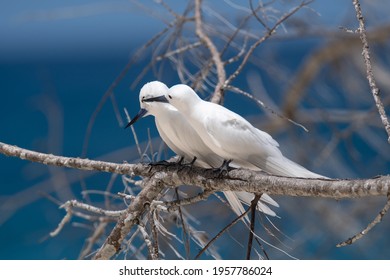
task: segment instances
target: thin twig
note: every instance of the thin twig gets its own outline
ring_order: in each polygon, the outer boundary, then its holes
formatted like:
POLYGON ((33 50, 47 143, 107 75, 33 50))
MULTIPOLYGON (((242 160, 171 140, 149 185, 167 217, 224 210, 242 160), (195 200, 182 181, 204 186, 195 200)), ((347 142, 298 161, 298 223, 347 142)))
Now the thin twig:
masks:
POLYGON ((366 67, 366 73, 370 88, 382 122, 387 133, 388 137, 388 141, 390 144, 390 123, 387 117, 380 95, 380 91, 376 84, 375 78, 374 77, 372 68, 370 51, 366 33, 364 18, 362 12, 359 1, 357 0, 352 0, 353 4, 355 8, 356 12, 357 19, 359 23, 358 33, 360 34, 360 38, 362 42, 363 47, 362 54, 366 67))
MULTIPOLYGON (((132 132, 133 136, 137 149, 138 153, 139 153, 139 157, 142 158, 142 153, 139 143, 137 134, 136 134, 134 126, 132 126, 134 125, 130 126, 130 128, 132 132)), ((124 111, 128 122, 132 121, 131 120, 130 115, 129 116, 128 112, 126 108, 124 108, 124 111)))
POLYGON ((90 219, 93 217, 79 213, 74 213, 73 210, 74 208, 78 208, 86 211, 106 217, 116 218, 123 214, 126 211, 122 210, 116 211, 106 210, 91 205, 76 201, 77 200, 70 200, 60 206, 60 208, 64 208, 66 210, 66 214, 61 221, 55 230, 50 233, 51 238, 52 237, 56 236, 71 219, 73 215, 74 214, 78 216, 80 216, 86 219, 90 219))
POLYGON ((53 237, 59 234, 65 225, 66 224, 71 221, 72 215, 72 211, 71 207, 66 207, 65 210, 66 210, 66 214, 58 225, 57 227, 54 231, 50 232, 50 236, 53 237))
POLYGON ((369 223, 366 228, 352 237, 345 241, 341 242, 336 245, 336 247, 342 247, 348 245, 350 245, 354 243, 363 237, 375 226, 382 221, 383 217, 385 216, 388 211, 390 207, 390 192, 387 197, 388 198, 386 203, 382 210, 379 213, 372 222, 369 223))
POLYGON ((226 226, 216 235, 207 243, 195 257, 194 259, 199 259, 199 258, 211 245, 211 244, 219 238, 225 232, 233 226, 247 214, 251 208, 252 207, 248 207, 248 209, 240 215, 237 217, 230 223, 226 226))
POLYGON ((79 256, 79 259, 83 259, 87 257, 91 252, 92 248, 95 243, 97 243, 98 239, 105 233, 105 229, 108 223, 107 221, 101 221, 96 227, 91 237, 90 237, 86 240, 87 242, 84 249, 82 251, 79 256))
POLYGON ((210 195, 214 193, 214 191, 210 190, 204 190, 203 192, 195 196, 191 197, 178 199, 173 201, 155 201, 152 203, 152 207, 154 207, 159 210, 162 210, 168 212, 172 212, 178 210, 181 206, 190 205, 191 205, 198 202, 206 200, 210 195))
MULTIPOLYGON (((195 76, 196 76, 193 82, 192 87, 196 90, 200 89, 199 88, 200 80, 204 79, 209 71, 213 64, 212 58, 204 63, 200 70, 195 76)), ((228 39, 221 52, 220 53, 220 57, 222 57, 229 48, 233 41, 234 43, 234 38, 238 35, 245 25, 253 15, 251 14, 250 14, 244 18, 237 27, 234 32, 228 39)), ((246 48, 246 44, 245 42, 245 47, 241 48, 240 53, 246 48)), ((227 61, 223 63, 225 64, 225 65, 230 63, 230 61, 227 61)), ((236 55, 235 58, 241 57, 241 55, 236 55)), ((260 6, 254 10, 256 11, 258 10, 260 6)))
POLYGON ((257 14, 257 9, 259 9, 259 7, 262 7, 262 4, 259 4, 257 8, 255 10, 253 6, 252 0, 249 1, 251 11, 255 18, 259 21, 262 26, 263 24, 263 27, 267 29, 267 30, 269 33, 270 29, 266 24, 257 14))
POLYGON ((231 84, 234 79, 241 73, 244 67, 247 63, 252 54, 258 46, 274 34, 274 33, 279 26, 280 25, 291 16, 294 14, 303 7, 314 1, 310 0, 312 1, 304 1, 299 5, 286 14, 281 17, 275 24, 272 28, 268 29, 266 34, 255 42, 249 49, 245 56, 244 57, 241 63, 233 73, 226 79, 224 85, 223 83, 223 88, 231 84))
POLYGON ((218 50, 212 40, 204 33, 202 25, 203 25, 201 11, 201 0, 195 0, 195 13, 196 33, 199 38, 204 45, 208 48, 211 54, 212 59, 217 70, 218 83, 215 88, 213 96, 211 102, 217 103, 219 104, 223 102, 223 88, 222 88, 225 83, 226 77, 226 73, 224 68, 224 64, 221 59, 220 54, 218 50))
POLYGON ((225 61, 224 62, 225 67, 226 65, 231 64, 239 60, 245 53, 247 45, 247 40, 246 37, 239 52, 234 56, 225 61))
POLYGON ((251 212, 250 229, 248 241, 246 259, 249 260, 250 260, 251 252, 253 241, 255 225, 255 220, 257 204, 260 198, 261 198, 261 194, 255 194, 255 196, 251 203, 250 208, 251 212))
MULTIPOLYGON (((183 212, 180 205, 179 204, 178 209, 179 215, 183 231, 183 235, 185 251, 186 253, 187 259, 189 259, 190 253, 190 242, 189 233, 187 229, 186 222, 184 218, 183 212)), ((180 199, 179 192, 178 193, 178 188, 175 188, 175 192, 176 198, 179 202, 180 199)))
POLYGON ((107 100, 113 93, 113 91, 127 74, 131 67, 137 60, 142 53, 151 45, 167 32, 168 32, 172 25, 170 25, 154 36, 146 43, 134 54, 116 78, 111 84, 101 98, 96 108, 92 114, 89 120, 86 131, 81 156, 85 157, 87 154, 91 133, 96 119, 98 114, 99 114, 107 100))
POLYGON ((151 201, 157 197, 164 187, 158 179, 157 175, 153 175, 149 178, 145 179, 143 188, 126 210, 126 211, 119 219, 117 223, 114 228, 109 235, 102 246, 97 252, 94 257, 94 259, 109 259, 120 251, 122 242, 128 234, 133 226, 139 223, 141 219, 140 218, 145 210, 145 206, 149 204, 150 205, 151 201))
POLYGON ((256 237, 255 240, 261 249, 266 259, 267 260, 269 260, 270 259, 267 253, 267 252, 260 241, 259 238, 256 237))
POLYGON ((228 90, 232 90, 230 91, 236 92, 256 102, 256 104, 272 113, 273 114, 280 118, 288 121, 295 125, 299 126, 300 127, 306 132, 308 132, 308 130, 306 127, 299 123, 287 117, 280 114, 269 107, 263 102, 247 92, 244 91, 239 88, 229 85, 225 88, 228 90))
POLYGON ((97 207, 74 200, 70 200, 63 204, 60 208, 66 208, 64 209, 73 208, 78 208, 89 212, 107 217, 118 217, 124 213, 124 211, 122 210, 115 211, 102 209, 102 208, 97 207))
POLYGON ((155 255, 154 247, 150 237, 147 231, 146 230, 145 225, 140 222, 139 221, 138 227, 144 239, 146 246, 147 246, 150 259, 154 260, 158 260, 158 255, 155 255))
POLYGON ((146 205, 145 206, 145 210, 147 211, 148 215, 148 220, 150 224, 151 231, 152 237, 152 247, 150 253, 153 257, 152 259, 159 259, 159 249, 158 234, 158 230, 155 223, 155 219, 157 220, 158 218, 157 213, 155 210, 151 209, 149 204, 148 204, 146 205))
POLYGON ((134 195, 130 195, 125 193, 118 192, 117 194, 119 194, 117 195, 127 200, 134 200, 135 196, 134 195))
MULTIPOLYGON (((302 99, 305 94, 310 83, 312 83, 316 76, 318 76, 321 69, 327 64, 331 64, 352 53, 353 50, 361 46, 361 40, 354 36, 345 36, 340 39, 334 40, 319 48, 307 57, 303 63, 299 68, 287 89, 286 93, 284 95, 284 100, 281 109, 285 116, 294 119, 296 114, 301 114, 302 112, 297 113, 298 106, 302 103, 302 99)), ((386 39, 390 31, 390 26, 380 27, 367 34, 370 41, 379 43, 386 39)), ((312 119, 316 114, 312 114, 309 119, 312 119)), ((350 116, 353 118, 353 114, 347 114, 350 116)))
POLYGON ((184 46, 174 50, 170 51, 167 52, 161 55, 157 56, 154 60, 156 62, 160 61, 164 59, 169 58, 177 54, 180 54, 192 49, 195 48, 196 48, 203 44, 202 43, 198 41, 197 42, 190 44, 184 46))

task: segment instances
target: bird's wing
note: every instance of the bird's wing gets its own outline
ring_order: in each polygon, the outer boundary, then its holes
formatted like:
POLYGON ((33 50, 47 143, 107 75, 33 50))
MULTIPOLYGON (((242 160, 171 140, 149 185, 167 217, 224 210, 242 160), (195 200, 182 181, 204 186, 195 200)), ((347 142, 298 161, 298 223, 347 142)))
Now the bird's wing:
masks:
POLYGON ((239 115, 221 106, 213 106, 210 110, 211 113, 205 114, 204 121, 205 127, 209 136, 217 146, 228 151, 230 153, 236 154, 255 153, 266 156, 279 151, 278 147, 279 145, 270 135, 253 127, 248 121, 239 115))
POLYGON ((279 148, 279 144, 269 134, 254 127, 246 120, 239 115, 223 107, 213 104, 203 110, 208 110, 204 117, 204 125, 208 135, 219 150, 219 152, 224 153, 225 159, 239 160, 243 162, 247 162, 269 173, 274 175, 294 177, 301 177, 322 178, 324 177, 308 170, 296 163, 284 157, 279 148))
POLYGON ((163 110, 159 111, 158 119, 156 116, 156 123, 160 136, 169 147, 176 153, 181 156, 184 156, 187 161, 192 161, 193 157, 198 157, 194 165, 206 168, 214 167, 218 167, 222 164, 222 160, 207 147, 194 129, 182 114, 171 105, 163 110))

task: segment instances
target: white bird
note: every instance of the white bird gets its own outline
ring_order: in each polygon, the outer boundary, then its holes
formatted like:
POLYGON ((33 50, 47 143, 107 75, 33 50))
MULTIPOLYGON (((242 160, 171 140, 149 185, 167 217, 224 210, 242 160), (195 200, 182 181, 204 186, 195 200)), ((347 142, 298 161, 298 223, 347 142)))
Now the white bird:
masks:
MULTIPOLYGON (((169 89, 165 84, 158 81, 154 81, 146 84, 141 88, 139 99, 141 108, 139 112, 129 123, 126 127, 133 125, 139 118, 149 115, 155 116, 155 121, 159 134, 168 147, 175 152, 178 156, 182 157, 187 161, 191 161, 196 157, 194 165, 205 168, 215 168, 222 165, 223 159, 217 155, 211 150, 207 146, 192 127, 187 121, 183 114, 167 102, 167 94, 169 89)), ((240 215, 245 211, 240 200, 249 206, 254 195, 243 192, 232 192, 226 191, 224 194, 236 215, 240 215)), ((278 203, 273 200, 269 195, 263 194, 258 204, 258 210, 263 212, 271 216, 276 216, 275 212, 262 202, 264 202, 279 208, 278 203)))
POLYGON ((245 119, 241 116, 220 105, 202 100, 189 86, 181 84, 170 87, 168 94, 168 101, 184 116, 204 142, 211 150, 229 163, 232 160, 240 163, 240 166, 255 170, 259 168, 269 174, 290 177, 315 178, 326 178, 323 176, 312 172, 283 156, 279 149, 279 145, 269 134, 254 127, 245 119))

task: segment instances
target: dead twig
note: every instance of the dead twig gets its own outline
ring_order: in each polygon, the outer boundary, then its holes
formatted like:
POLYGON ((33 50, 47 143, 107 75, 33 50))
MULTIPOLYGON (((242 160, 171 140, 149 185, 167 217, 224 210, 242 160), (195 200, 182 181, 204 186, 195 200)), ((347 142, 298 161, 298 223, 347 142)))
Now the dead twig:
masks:
POLYGON ((101 221, 96 227, 91 237, 90 237, 86 240, 86 244, 83 249, 79 256, 79 259, 83 259, 87 257, 91 252, 93 247, 101 236, 105 233, 105 229, 108 223, 107 221, 101 221))
POLYGON ((363 237, 375 226, 382 221, 383 217, 385 216, 388 211, 390 207, 390 192, 387 197, 388 198, 386 203, 382 210, 379 213, 372 222, 369 223, 366 228, 352 237, 345 241, 341 242, 336 245, 336 247, 342 247, 353 244, 354 243, 363 237))
POLYGON ((148 249, 150 259, 153 260, 158 260, 158 253, 156 254, 154 245, 149 234, 148 233, 145 226, 142 222, 138 221, 138 229, 140 230, 141 234, 143 237, 146 245, 148 249))
POLYGON ((266 34, 255 42, 251 46, 241 62, 241 63, 233 73, 226 79, 224 85, 223 83, 223 88, 231 84, 234 79, 241 73, 244 67, 247 63, 249 59, 257 47, 275 33, 276 29, 285 21, 303 7, 307 5, 313 1, 303 1, 302 3, 281 17, 275 24, 272 28, 268 29, 266 34))
POLYGON ((150 206, 147 206, 146 208, 148 212, 148 222, 149 220, 152 236, 152 247, 150 253, 152 257, 152 259, 158 259, 160 258, 159 253, 158 231, 158 230, 155 223, 155 218, 157 221, 158 217, 157 212, 154 210, 150 209, 150 206))
MULTIPOLYGON (((156 179, 155 183, 164 184, 168 187, 174 187, 182 185, 197 185, 210 192, 221 191, 244 191, 252 193, 266 193, 270 195, 281 195, 315 197, 324 197, 336 199, 347 198, 356 198, 368 196, 386 196, 390 188, 390 176, 380 176, 369 179, 313 179, 282 177, 244 169, 238 169, 230 171, 227 177, 215 178, 215 174, 211 171, 206 169, 194 167, 190 168, 178 168, 177 166, 161 167, 154 167, 151 169, 149 165, 141 164, 129 164, 125 163, 121 164, 109 162, 67 157, 57 156, 50 154, 41 153, 13 146, 0 142, 0 153, 9 156, 18 157, 22 159, 49 165, 72 168, 83 170, 91 170, 135 176, 143 176, 156 179)), ((134 200, 130 206, 137 200, 139 194, 134 200)))
POLYGON ((251 253, 253 241, 255 225, 255 220, 257 204, 260 198, 261 198, 261 194, 256 194, 254 198, 251 203, 250 209, 251 211, 250 228, 248 241, 246 259, 249 260, 250 260, 251 253))
POLYGON ((195 257, 194 259, 199 259, 199 258, 220 236, 233 226, 244 217, 245 217, 248 212, 250 211, 251 207, 247 207, 249 208, 243 213, 237 217, 231 222, 226 226, 205 245, 199 252, 195 257))
POLYGON ((211 39, 207 35, 203 30, 202 26, 203 22, 202 23, 201 6, 201 0, 195 0, 195 13, 196 33, 199 38, 204 45, 208 48, 210 52, 215 66, 217 71, 218 82, 215 88, 214 93, 211 99, 211 103, 212 102, 220 104, 223 102, 223 86, 225 83, 226 78, 226 74, 224 64, 221 59, 220 54, 217 48, 211 39))
MULTIPOLYGON (((189 259, 190 253, 190 241, 189 234, 190 234, 187 229, 186 221, 185 221, 182 209, 180 205, 178 207, 178 214, 180 218, 180 222, 182 226, 183 232, 183 241, 187 258, 188 259, 189 259)), ((175 190, 175 193, 177 200, 180 200, 179 192, 177 187, 175 190)))
POLYGON ((155 176, 151 176, 151 177, 144 181, 144 186, 140 193, 139 193, 126 210, 124 214, 122 214, 114 228, 111 232, 102 246, 95 255, 93 259, 109 259, 116 254, 121 250, 121 245, 123 241, 130 231, 133 225, 140 223, 140 218, 145 210, 145 205, 150 205, 151 201, 159 195, 164 186, 155 176))
POLYGON ((356 11, 356 16, 359 23, 359 27, 357 31, 359 33, 362 43, 363 47, 362 54, 366 67, 366 73, 370 88, 382 122, 387 133, 388 137, 388 141, 390 144, 390 123, 387 117, 384 107, 383 103, 380 96, 380 91, 376 84, 375 78, 374 77, 372 68, 370 51, 366 33, 364 17, 363 17, 361 8, 360 4, 358 0, 354 0, 352 1, 356 11))
POLYGON ((239 88, 230 85, 225 88, 228 90, 230 90, 237 93, 242 95, 254 101, 258 106, 267 110, 273 114, 280 118, 288 121, 295 125, 300 127, 306 132, 308 132, 308 129, 303 125, 291 119, 280 114, 268 106, 263 102, 255 97, 249 93, 239 88))

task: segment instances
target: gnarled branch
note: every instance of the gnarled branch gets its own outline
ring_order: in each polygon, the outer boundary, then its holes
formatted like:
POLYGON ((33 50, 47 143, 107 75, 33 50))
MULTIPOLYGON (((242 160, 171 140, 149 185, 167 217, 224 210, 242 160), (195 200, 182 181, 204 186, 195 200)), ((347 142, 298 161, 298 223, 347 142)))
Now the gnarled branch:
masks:
POLYGON ((353 0, 353 2, 356 12, 357 19, 359 23, 359 27, 357 31, 360 35, 360 37, 363 46, 362 50, 362 54, 366 67, 367 77, 372 94, 380 116, 381 120, 388 135, 388 141, 390 144, 390 123, 386 115, 383 103, 380 97, 380 92, 378 87, 377 87, 372 68, 369 46, 366 33, 364 20, 361 9, 360 4, 358 0, 353 0))
POLYGON ((85 159, 59 156, 37 152, 13 146, 0 142, 0 153, 43 164, 87 170, 93 170, 133 176, 144 176, 143 187, 126 210, 122 212, 114 228, 102 246, 95 255, 93 259, 109 259, 120 251, 122 242, 130 232, 132 227, 140 222, 140 218, 146 210, 145 206, 150 205, 157 197, 165 187, 174 187, 182 185, 188 185, 201 186, 206 192, 229 191, 244 191, 252 193, 267 193, 271 195, 279 195, 325 197, 337 199, 344 198, 355 198, 369 196, 386 196, 390 189, 390 176, 380 176, 375 178, 362 180, 332 179, 311 179, 282 177, 269 175, 262 172, 257 172, 244 169, 231 170, 226 177, 215 177, 215 173, 211 170, 196 167, 162 166, 151 167, 145 164, 123 164, 85 159))
POLYGON ((183 167, 171 166, 167 167, 161 166, 151 167, 145 164, 133 164, 123 163, 123 164, 85 159, 59 156, 36 152, 3 143, 0 142, 0 153, 7 155, 48 165, 52 165, 73 168, 84 170, 91 170, 114 173, 133 176, 146 176, 155 179, 167 186, 194 185, 202 187, 206 190, 219 191, 244 191, 254 193, 267 193, 271 195, 305 196, 308 197, 324 197, 336 199, 347 198, 356 198, 368 196, 386 196, 389 190, 390 184, 390 176, 380 176, 370 179, 317 179, 295 178, 275 176, 260 172, 243 169, 237 169, 229 172, 228 176, 220 178, 216 178, 214 173, 210 170, 196 167, 183 167))

